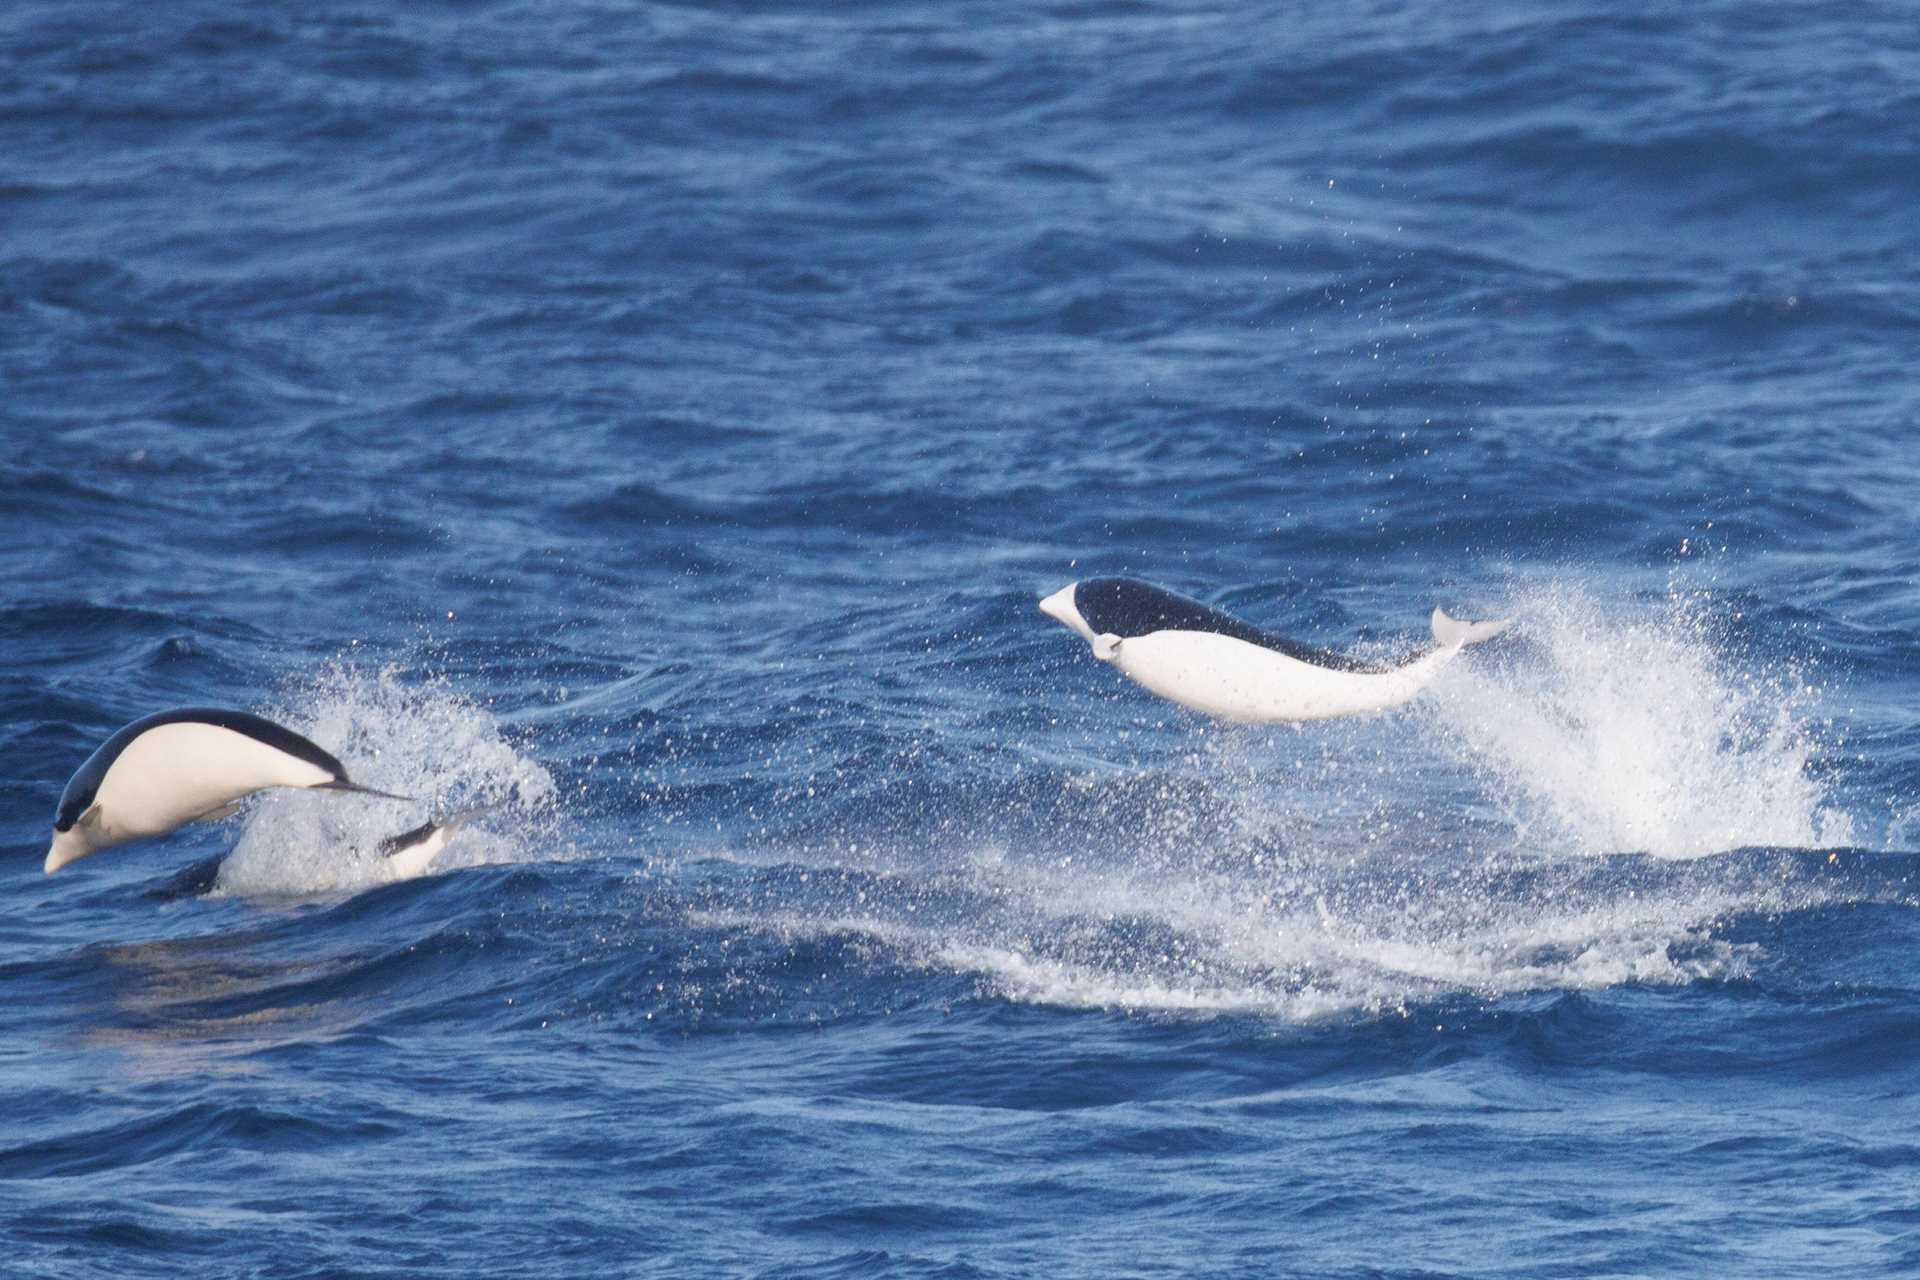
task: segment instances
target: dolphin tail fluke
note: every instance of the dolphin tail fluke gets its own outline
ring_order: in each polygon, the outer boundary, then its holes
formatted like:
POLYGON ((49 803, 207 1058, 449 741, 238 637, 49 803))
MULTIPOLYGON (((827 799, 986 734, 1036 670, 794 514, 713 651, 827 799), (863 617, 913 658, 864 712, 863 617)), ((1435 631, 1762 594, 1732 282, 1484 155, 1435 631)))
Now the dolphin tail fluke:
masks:
POLYGON ((1513 618, 1488 621, 1472 621, 1456 619, 1445 613, 1443 609, 1436 607, 1432 613, 1431 625, 1434 641, 1440 648, 1457 648, 1479 643, 1503 632, 1512 624, 1513 618))

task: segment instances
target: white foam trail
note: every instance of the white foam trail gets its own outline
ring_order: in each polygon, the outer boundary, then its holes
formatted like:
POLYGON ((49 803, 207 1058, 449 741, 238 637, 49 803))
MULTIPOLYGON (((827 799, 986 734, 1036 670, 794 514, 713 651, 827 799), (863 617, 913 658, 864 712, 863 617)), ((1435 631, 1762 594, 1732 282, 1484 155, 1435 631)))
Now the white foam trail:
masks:
POLYGON ((1712 936, 1712 923, 1724 913, 1783 905, 1804 895, 1767 883, 1756 890, 1595 893, 1572 877, 1544 884, 1551 900, 1496 894, 1483 879, 1355 881, 1346 869, 1276 867, 1239 876, 1180 874, 1176 867, 1146 865, 1130 871, 1002 870, 988 888, 1011 908, 1001 922, 1020 921, 1015 929, 964 928, 925 939, 927 954, 939 964, 981 972, 998 993, 1021 1001, 1168 1012, 1244 1011, 1295 1023, 1333 1014, 1401 1012, 1417 1000, 1462 993, 1487 998, 1532 991, 1597 989, 1628 982, 1663 985, 1742 976, 1755 953, 1712 936))
POLYGON ((983 846, 963 865, 929 874, 892 870, 912 860, 881 853, 861 871, 821 863, 819 875, 782 876, 781 892, 707 901, 688 916, 698 927, 753 928, 787 938, 855 936, 898 963, 976 977, 984 991, 1015 1002, 1174 1016, 1242 1014, 1295 1024, 1335 1017, 1408 1015, 1422 1002, 1638 985, 1661 986, 1743 978, 1766 959, 1755 945, 1720 936, 1729 916, 1789 911, 1825 900, 1825 886, 1781 875, 1762 861, 1710 879, 1635 874, 1636 860, 1565 859, 1533 863, 1518 873, 1483 867, 1433 874, 1392 858, 1350 860, 1319 848, 1276 859, 1238 848, 1232 869, 1220 867, 1219 851, 1165 847, 1150 837, 1119 862, 1100 868, 1068 857, 1040 860, 995 846, 983 846))
POLYGON ((559 857, 557 792, 551 775, 505 740, 493 715, 440 682, 405 684, 393 668, 375 673, 335 664, 289 696, 288 705, 268 713, 331 750, 360 784, 416 798, 414 805, 357 795, 280 791, 266 793, 248 810, 237 846, 219 867, 214 891, 252 896, 297 895, 359 890, 399 878, 400 861, 379 856, 379 842, 453 810, 484 804, 500 805, 460 831, 430 865, 435 873, 463 866, 559 857))
POLYGON ((1636 850, 1668 858, 1690 858, 1746 846, 1825 847, 1852 843, 1855 826, 1807 769, 1821 745, 1806 708, 1814 692, 1784 659, 1766 670, 1740 670, 1713 642, 1713 614, 1695 597, 1671 594, 1666 610, 1655 617, 1620 622, 1579 590, 1549 586, 1517 602, 1518 627, 1530 642, 1530 656, 1501 666, 1482 661, 1458 663, 1432 690, 1423 708, 1439 736, 1491 782, 1525 846, 1593 854, 1636 850))

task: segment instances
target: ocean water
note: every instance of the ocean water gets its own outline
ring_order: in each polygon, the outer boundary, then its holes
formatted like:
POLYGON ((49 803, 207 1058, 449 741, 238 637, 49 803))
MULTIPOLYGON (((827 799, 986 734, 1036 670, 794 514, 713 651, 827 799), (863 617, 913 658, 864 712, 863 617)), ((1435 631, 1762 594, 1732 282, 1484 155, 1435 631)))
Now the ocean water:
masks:
POLYGON ((1920 589, 1920 36, 1905 5, 1077 4, 122 3, 17 0, 0 10, 0 1210, 6 1276, 1903 1277, 1920 1274, 1920 589), (1381 657, 1415 647, 1430 609, 1518 621, 1399 712, 1314 725, 1235 729, 1154 700, 1033 607, 1076 577, 1143 576, 1312 643, 1381 657), (50 823, 64 780, 114 728, 151 710, 202 703, 272 714, 413 803, 295 793, 43 876, 50 823), (492 805, 423 878, 394 882, 371 842, 460 805, 492 805))

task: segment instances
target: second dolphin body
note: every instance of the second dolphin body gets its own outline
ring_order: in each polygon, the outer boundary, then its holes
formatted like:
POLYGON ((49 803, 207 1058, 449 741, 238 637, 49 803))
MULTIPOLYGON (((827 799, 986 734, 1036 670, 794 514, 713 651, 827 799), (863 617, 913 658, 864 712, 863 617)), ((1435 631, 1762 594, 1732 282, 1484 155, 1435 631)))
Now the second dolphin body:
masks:
POLYGON ((1501 633, 1512 620, 1473 622, 1454 619, 1437 607, 1430 616, 1434 648, 1406 663, 1391 665, 1368 663, 1268 633, 1226 613, 1148 583, 1128 578, 1093 578, 1073 583, 1039 601, 1041 611, 1086 638, 1096 658, 1110 663, 1147 690, 1189 708, 1230 721, 1257 723, 1294 722, 1376 712, 1404 703, 1420 692, 1465 647, 1501 633))

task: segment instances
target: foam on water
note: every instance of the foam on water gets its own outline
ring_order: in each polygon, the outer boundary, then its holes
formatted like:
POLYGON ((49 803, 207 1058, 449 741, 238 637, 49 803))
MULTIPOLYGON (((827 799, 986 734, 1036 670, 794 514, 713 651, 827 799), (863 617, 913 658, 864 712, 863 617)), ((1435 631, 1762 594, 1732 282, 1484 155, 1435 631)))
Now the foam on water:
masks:
POLYGON ((1725 920, 1746 913, 1789 910, 1821 900, 1820 888, 1758 870, 1715 884, 1635 881, 1594 860, 1515 875, 1478 865, 1458 875, 1423 877, 1403 865, 1264 864, 1232 873, 1197 870, 1175 850, 1140 848, 1134 865, 1102 868, 1037 864, 990 852, 959 876, 927 878, 906 895, 871 894, 872 881, 859 873, 814 875, 815 889, 708 906, 694 913, 694 924, 762 929, 788 937, 855 936, 871 939, 908 966, 975 976, 988 994, 1015 1002, 1178 1015, 1245 1014, 1293 1024, 1338 1016, 1405 1015, 1422 1003, 1550 990, 1592 990, 1628 983, 1663 986, 1741 978, 1766 959, 1754 945, 1724 936, 1725 920))
POLYGON ((220 866, 214 891, 246 895, 295 895, 359 890, 400 878, 400 861, 379 855, 380 842, 434 818, 476 806, 495 806, 462 829, 434 859, 429 870, 559 856, 563 851, 555 784, 549 772, 509 742, 491 712, 437 680, 409 682, 393 667, 374 672, 334 663, 285 694, 285 706, 266 712, 333 751, 361 785, 415 798, 413 804, 357 795, 281 790, 265 793, 249 808, 238 844, 220 866))
MULTIPOLYGON (((1404 1013, 1412 1003, 1463 994, 1487 998, 1524 991, 1590 989, 1630 982, 1666 985, 1741 975, 1752 956, 1712 933, 1712 921, 1756 902, 1742 893, 1603 891, 1569 877, 1538 882, 1539 897, 1523 894, 1497 873, 1408 881, 1402 868, 1316 868, 1295 864, 1237 877, 1213 876, 1184 882, 1165 871, 1032 877, 1001 890, 1017 897, 1024 926, 1002 934, 944 939, 933 948, 940 960, 984 973, 994 990, 1013 999, 1162 1011, 1242 1011, 1294 1022, 1338 1013, 1404 1013)), ((1779 886, 1762 883, 1758 895, 1780 902, 1779 886)))

